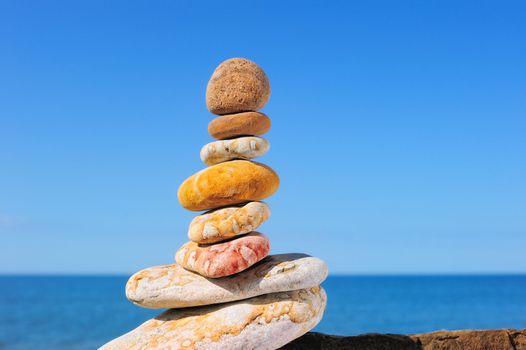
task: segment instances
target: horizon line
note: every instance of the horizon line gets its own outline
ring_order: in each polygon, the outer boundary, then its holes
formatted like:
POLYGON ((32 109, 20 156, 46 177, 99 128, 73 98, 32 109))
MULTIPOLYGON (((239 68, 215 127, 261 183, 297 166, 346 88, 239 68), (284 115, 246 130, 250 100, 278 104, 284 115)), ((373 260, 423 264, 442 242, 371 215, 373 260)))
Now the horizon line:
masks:
MULTIPOLYGON (((509 272, 503 271, 505 272, 359 272, 343 273, 339 272, 335 273, 329 273, 328 277, 439 277, 486 276, 526 276, 526 271, 520 272, 509 272)), ((136 273, 112 272, 107 273, 101 272, 0 272, 0 277, 124 277, 131 276, 136 273)))

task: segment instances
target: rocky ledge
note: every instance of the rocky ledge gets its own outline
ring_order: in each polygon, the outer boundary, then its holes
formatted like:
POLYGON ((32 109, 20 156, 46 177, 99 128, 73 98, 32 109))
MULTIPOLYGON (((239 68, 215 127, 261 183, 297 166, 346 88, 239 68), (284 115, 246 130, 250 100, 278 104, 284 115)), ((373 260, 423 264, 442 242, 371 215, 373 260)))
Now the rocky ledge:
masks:
POLYGON ((526 330, 501 329, 503 330, 473 330, 451 331, 442 331, 413 335, 379 334, 368 334, 356 336, 336 336, 313 332, 308 333, 285 346, 281 349, 288 350, 304 349, 321 350, 343 349, 362 350, 451 350, 455 349, 470 350, 526 350, 526 330))

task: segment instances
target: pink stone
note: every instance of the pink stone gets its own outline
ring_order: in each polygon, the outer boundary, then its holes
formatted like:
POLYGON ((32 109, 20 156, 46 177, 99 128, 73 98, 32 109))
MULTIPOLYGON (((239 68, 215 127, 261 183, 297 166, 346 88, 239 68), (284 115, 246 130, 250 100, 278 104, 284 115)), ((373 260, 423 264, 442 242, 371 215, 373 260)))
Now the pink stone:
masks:
POLYGON ((183 267, 196 272, 205 277, 214 278, 224 277, 238 273, 246 269, 264 258, 269 254, 270 246, 268 238, 265 235, 255 232, 228 241, 214 244, 202 245, 190 241, 183 245, 176 253, 176 262, 183 267))

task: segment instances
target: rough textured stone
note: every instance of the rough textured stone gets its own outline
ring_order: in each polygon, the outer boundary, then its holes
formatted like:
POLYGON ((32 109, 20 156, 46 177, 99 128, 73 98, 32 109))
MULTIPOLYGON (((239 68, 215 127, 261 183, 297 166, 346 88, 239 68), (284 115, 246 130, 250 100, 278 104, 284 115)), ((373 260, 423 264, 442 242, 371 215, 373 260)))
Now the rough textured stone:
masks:
POLYGON ((252 159, 263 155, 268 152, 270 145, 268 141, 263 138, 250 136, 226 140, 214 141, 203 146, 200 152, 200 157, 203 162, 208 165, 212 165, 227 161, 234 159, 252 159))
POLYGON ((334 350, 338 349, 361 350, 422 350, 410 337, 403 335, 379 334, 371 334, 356 336, 337 336, 318 333, 310 332, 281 348, 283 350, 302 350, 306 349, 313 350, 334 350))
POLYGON ((526 329, 521 330, 473 330, 451 331, 441 331, 415 335, 371 334, 356 336, 335 336, 312 332, 308 333, 283 347, 282 350, 298 350, 302 349, 323 350, 349 349, 356 350, 386 350, 390 349, 397 350, 517 350, 526 350, 526 329))
POLYGON ((192 221, 189 226, 188 236, 190 240, 200 244, 213 243, 225 240, 238 235, 247 233, 255 230, 270 217, 271 212, 269 206, 262 202, 250 202, 243 206, 229 207, 215 210, 195 217, 192 221))
POLYGON ((271 121, 269 117, 260 112, 243 112, 241 113, 231 114, 217 117, 210 122, 208 126, 208 131, 211 136, 219 140, 232 138, 242 136, 246 136, 263 135, 271 128, 271 121))
POLYGON ((279 176, 269 167, 260 163, 243 160, 236 160, 228 162, 222 163, 207 168, 191 176, 183 182, 178 191, 178 195, 179 201, 184 208, 195 211, 206 210, 252 201, 258 201, 266 198, 276 192, 279 186, 279 176))
POLYGON ((308 256, 304 254, 283 254, 269 256, 250 268, 238 274, 224 278, 216 279, 208 279, 196 273, 187 270, 176 264, 153 267, 145 269, 133 275, 128 281, 126 288, 127 298, 135 304, 147 308, 177 308, 229 302, 253 297, 259 295, 314 287, 322 283, 329 273, 326 264, 318 258, 308 256))
POLYGON ((465 330, 467 331, 442 331, 410 336, 416 342, 421 344, 423 350, 428 350, 479 349, 506 350, 513 350, 526 349, 526 343, 520 344, 520 341, 525 339, 525 333, 523 330, 522 334, 512 334, 515 333, 504 330, 478 331, 465 330))
POLYGON ((255 63, 249 60, 242 58, 232 58, 223 62, 216 68, 209 81, 206 92, 206 103, 208 108, 211 113, 222 115, 248 111, 255 111, 262 108, 268 101, 270 94, 270 87, 268 78, 262 69, 255 63))
POLYGON ((245 300, 219 305, 169 310, 159 316, 144 323, 134 330, 104 345, 101 349, 107 350, 172 349, 202 349, 213 350, 217 349, 242 350, 276 349, 309 331, 321 320, 326 304, 326 295, 323 289, 319 287, 265 295, 245 300))
POLYGON ((217 243, 209 245, 200 245, 191 241, 184 244, 176 253, 176 262, 183 267, 198 273, 203 276, 211 278, 217 278, 229 276, 241 272, 267 256, 270 249, 270 244, 268 238, 261 233, 253 232, 252 233, 224 242, 217 243))

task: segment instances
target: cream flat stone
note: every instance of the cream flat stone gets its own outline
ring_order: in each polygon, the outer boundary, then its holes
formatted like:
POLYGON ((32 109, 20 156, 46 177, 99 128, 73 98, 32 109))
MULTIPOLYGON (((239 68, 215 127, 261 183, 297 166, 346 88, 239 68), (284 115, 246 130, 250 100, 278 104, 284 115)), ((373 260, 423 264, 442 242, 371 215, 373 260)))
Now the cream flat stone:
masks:
POLYGON ((214 141, 203 146, 200 152, 200 157, 203 162, 208 165, 212 165, 234 159, 252 159, 263 155, 268 152, 270 145, 268 141, 261 137, 247 136, 248 137, 243 137, 227 140, 214 141))
POLYGON ((136 305, 148 308, 178 308, 222 303, 245 299, 264 294, 310 288, 321 284, 327 276, 328 270, 326 265, 321 259, 302 254, 283 254, 269 256, 246 270, 235 275, 216 279, 209 279, 183 268, 177 264, 158 266, 145 269, 133 275, 128 281, 126 287, 126 297, 136 305))
POLYGON ((222 349, 237 350, 264 350, 277 349, 308 332, 321 320, 326 304, 326 292, 318 286, 313 288, 269 294, 249 299, 225 304, 173 310, 169 310, 155 318, 147 321, 134 330, 108 343, 99 349, 105 350, 180 349, 197 349, 218 350, 222 349))
POLYGON ((189 225, 188 236, 191 241, 202 244, 205 243, 213 243, 225 240, 235 236, 251 232, 255 230, 270 217, 271 211, 268 205, 262 202, 250 202, 240 207, 229 207, 215 210, 195 217, 189 225))

